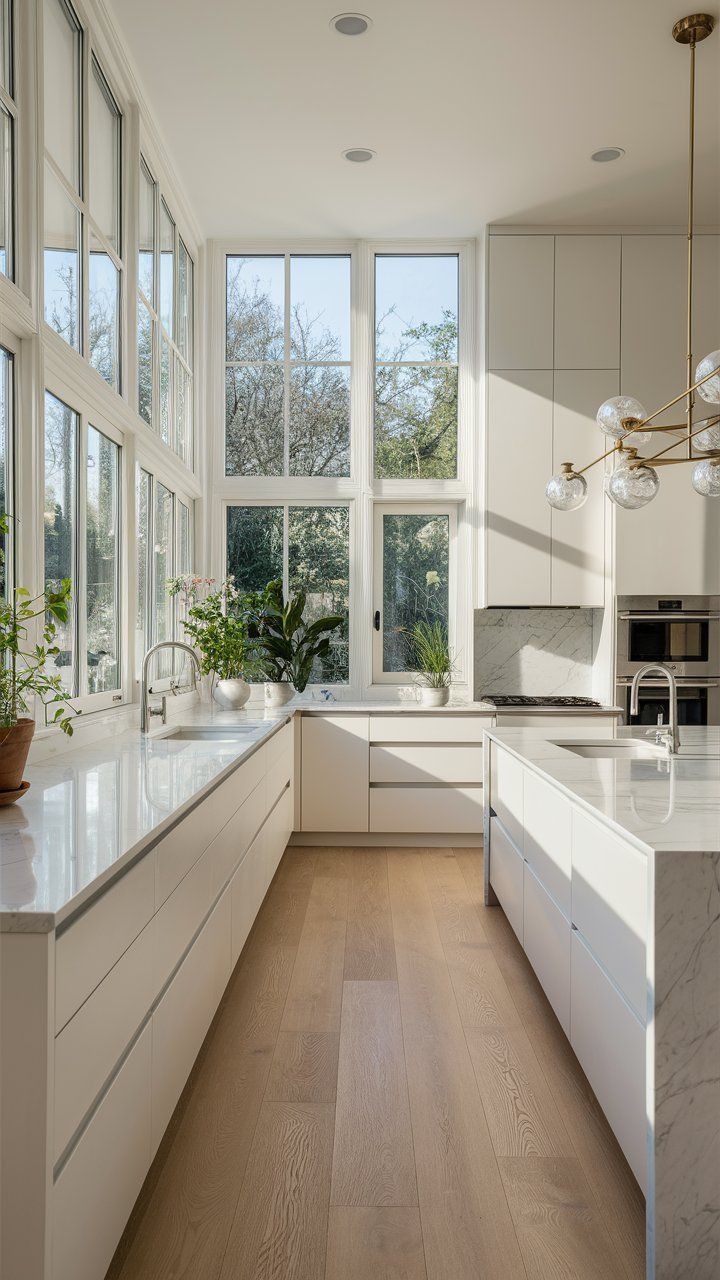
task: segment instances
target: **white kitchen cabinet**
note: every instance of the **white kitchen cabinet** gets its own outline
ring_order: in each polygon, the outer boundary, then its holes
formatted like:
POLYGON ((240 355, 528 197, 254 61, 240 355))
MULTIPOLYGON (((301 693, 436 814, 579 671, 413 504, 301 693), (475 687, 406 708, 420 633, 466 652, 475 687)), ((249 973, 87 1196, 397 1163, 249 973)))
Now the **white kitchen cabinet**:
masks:
POLYGON ((302 716, 302 830, 314 832, 362 832, 368 830, 369 751, 368 744, 369 716, 360 714, 313 714, 302 716))
MULTIPOLYGON (((720 505, 695 493, 690 483, 691 465, 661 468, 659 493, 648 506, 637 511, 616 510, 616 589, 619 594, 703 594, 720 592, 720 505)), ((631 235, 623 237, 622 350, 622 393, 637 396, 649 414, 683 390, 686 371, 686 238, 681 235, 631 235)), ((720 344, 720 236, 699 234, 695 239, 693 365, 720 344)), ((658 422, 685 423, 683 402, 659 417, 658 422)), ((703 400, 696 398, 696 417, 704 416, 703 400)), ((655 437, 657 449, 670 442, 668 437, 655 437)), ((642 453, 650 453, 652 447, 643 445, 642 453)))
POLYGON ((523 850, 524 832, 523 798, 524 772, 522 764, 516 757, 493 742, 491 746, 491 771, 490 802, 493 810, 522 855, 523 850))
POLYGON ((490 369, 551 369, 553 365, 553 310, 554 238, 550 235, 491 235, 489 239, 488 283, 488 361, 490 369))
POLYGON ((378 833, 416 833, 453 834, 480 832, 482 828, 482 801, 483 791, 481 786, 436 785, 427 786, 415 785, 400 786, 376 785, 370 788, 369 803, 370 831, 378 833))
POLYGON ((370 745, 370 783, 410 783, 421 784, 431 782, 458 784, 483 783, 482 745, 446 744, 428 744, 418 745, 405 743, 401 744, 370 745))
POLYGON ((263 826, 238 867, 230 886, 232 899, 231 920, 232 966, 236 965, 262 901, 265 893, 266 839, 266 828, 263 826))
POLYGON ((577 932, 572 931, 570 1040, 573 1048, 643 1191, 647 1189, 645 1043, 645 1029, 595 959, 577 932))
POLYGON ((593 370, 618 369, 620 362, 620 307, 621 239, 619 235, 557 235, 555 242, 554 366, 556 370, 593 370))
MULTIPOLYGON (((583 506, 574 511, 562 512, 550 508, 551 538, 551 574, 550 603, 555 606, 603 607, 605 595, 605 513, 606 501, 603 485, 604 473, 602 463, 587 472, 588 496, 583 506)), ((554 374, 554 392, 552 462, 549 473, 559 474, 563 462, 570 461, 580 468, 603 450, 602 437, 596 423, 597 409, 603 401, 619 392, 619 374, 617 368, 559 370, 554 374)))
POLYGON ((514 845, 498 818, 494 817, 490 819, 490 883, 509 921, 521 943, 523 942, 524 919, 524 863, 522 855, 514 845))
POLYGON ((523 801, 524 857, 569 921, 571 913, 571 806, 568 800, 528 769, 524 774, 523 801))
POLYGON ((553 371, 518 370, 489 373, 486 512, 487 549, 486 598, 490 606, 548 605, 551 601, 551 511, 543 490, 551 472, 553 424, 553 371))
POLYGON ((571 927, 569 919, 565 917, 550 897, 526 861, 525 861, 523 887, 523 946, 565 1033, 570 1032, 570 995, 571 927))
POLYGON ((403 743, 446 744, 474 744, 481 747, 484 727, 488 727, 493 721, 492 716, 465 713, 439 712, 432 714, 421 714, 403 711, 395 714, 370 714, 369 737, 371 744, 403 743))

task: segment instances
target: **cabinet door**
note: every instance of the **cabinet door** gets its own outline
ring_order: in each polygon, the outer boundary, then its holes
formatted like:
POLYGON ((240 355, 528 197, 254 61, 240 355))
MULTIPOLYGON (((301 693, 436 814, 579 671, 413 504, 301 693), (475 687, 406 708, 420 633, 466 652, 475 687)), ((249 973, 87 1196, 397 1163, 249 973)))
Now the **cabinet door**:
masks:
POLYGON ((497 818, 493 817, 490 821, 490 884, 500 902, 510 923, 519 939, 523 944, 523 930, 524 864, 522 856, 514 846, 497 818))
POLYGON ((571 804, 554 786, 549 785, 530 770, 526 768, 523 779, 523 793, 524 857, 569 922, 571 913, 571 804))
POLYGON ((491 373, 489 379, 486 519, 487 523, 487 604, 500 606, 549 605, 551 597, 551 510, 543 491, 552 471, 553 395, 553 372, 531 371, 491 373))
POLYGON ((232 966, 236 965, 264 897, 265 892, 266 842, 266 826, 263 826, 254 841, 234 875, 230 888, 232 897, 232 966))
MULTIPOLYGON (((589 494, 584 505, 576 511, 562 512, 551 509, 552 564, 551 569, 551 603, 558 606, 602 607, 604 600, 604 573, 605 497, 603 487, 603 465, 599 464, 585 475, 589 494)), ((554 377, 554 407, 552 473, 558 473, 563 462, 570 461, 581 467, 603 451, 603 438, 597 426, 596 414, 601 402, 619 391, 619 374, 616 368, 597 370, 557 370, 554 377)))
POLYGON ((516 236, 493 235, 489 239, 488 288, 489 299, 488 312, 489 368, 494 369, 551 369, 553 365, 553 297, 554 239, 553 235, 539 234, 516 236))
POLYGON ((363 832, 368 830, 369 755, 368 736, 369 717, 361 715, 302 715, 302 831, 363 832))
POLYGON ((608 235, 581 236, 561 235, 555 238, 555 333, 554 364, 556 369, 569 370, 620 369, 620 281, 621 237, 608 235))
POLYGON ((523 943, 525 951, 564 1030, 568 1035, 570 1028, 570 993, 571 925, 545 891, 527 862, 524 866, 523 899, 523 943))
MULTIPOLYGON (((697 495, 690 484, 691 466, 665 467, 660 472, 660 492, 648 506, 636 512, 616 508, 616 536, 617 590, 618 594, 703 594, 720 592, 720 505, 697 495)), ((649 413, 675 396, 685 387, 686 237, 640 235, 623 237, 622 358, 622 393, 637 396, 649 413)), ((720 329, 720 236, 698 235, 695 242, 693 345, 698 358, 717 348, 720 329)), ((683 402, 657 419, 661 422, 684 422, 683 402)), ((695 417, 704 416, 703 401, 698 398, 695 417)))

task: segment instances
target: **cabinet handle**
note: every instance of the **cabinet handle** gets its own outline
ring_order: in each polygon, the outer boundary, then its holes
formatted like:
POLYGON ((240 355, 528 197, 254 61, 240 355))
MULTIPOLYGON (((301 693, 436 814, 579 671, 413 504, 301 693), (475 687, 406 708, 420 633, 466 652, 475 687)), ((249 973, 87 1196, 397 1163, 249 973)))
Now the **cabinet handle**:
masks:
POLYGON ((376 610, 374 614, 373 625, 375 630, 379 632, 380 630, 380 611, 376 610))

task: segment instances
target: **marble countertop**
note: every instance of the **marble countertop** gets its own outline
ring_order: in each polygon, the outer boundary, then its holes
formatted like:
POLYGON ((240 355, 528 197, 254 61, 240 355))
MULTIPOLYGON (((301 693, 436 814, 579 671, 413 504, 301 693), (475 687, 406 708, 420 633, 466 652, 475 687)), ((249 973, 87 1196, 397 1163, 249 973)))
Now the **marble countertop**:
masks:
POLYGON ((144 738, 137 727, 85 746, 72 746, 63 753, 25 769, 31 787, 21 803, 0 808, 0 931, 46 931, 58 926, 148 848, 293 715, 292 709, 253 713, 227 713, 199 704, 182 715, 182 724, 243 727, 243 734, 225 739, 181 740, 173 737, 174 722, 144 738))
MULTIPOLYGON (((689 727, 680 729, 681 747, 677 756, 653 760, 580 757, 561 745, 564 740, 583 740, 576 729, 560 728, 556 730, 490 729, 487 734, 611 827, 649 849, 659 851, 720 853, 720 727, 701 728, 689 727)), ((615 738, 647 740, 645 730, 617 728, 615 738)))

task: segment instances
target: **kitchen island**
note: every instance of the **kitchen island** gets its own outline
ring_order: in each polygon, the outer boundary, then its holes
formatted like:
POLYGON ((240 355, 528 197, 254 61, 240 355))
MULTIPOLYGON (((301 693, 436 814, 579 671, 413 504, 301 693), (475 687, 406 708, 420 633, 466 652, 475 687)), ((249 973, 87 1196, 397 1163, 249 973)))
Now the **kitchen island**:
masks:
POLYGON ((566 727, 538 734, 519 729, 491 729, 486 733, 485 780, 486 903, 502 905, 598 1098, 647 1200, 647 1276, 656 1280, 714 1280, 720 1270, 720 729, 682 729, 680 753, 665 757, 642 730, 620 729, 612 740, 592 741, 566 727))

